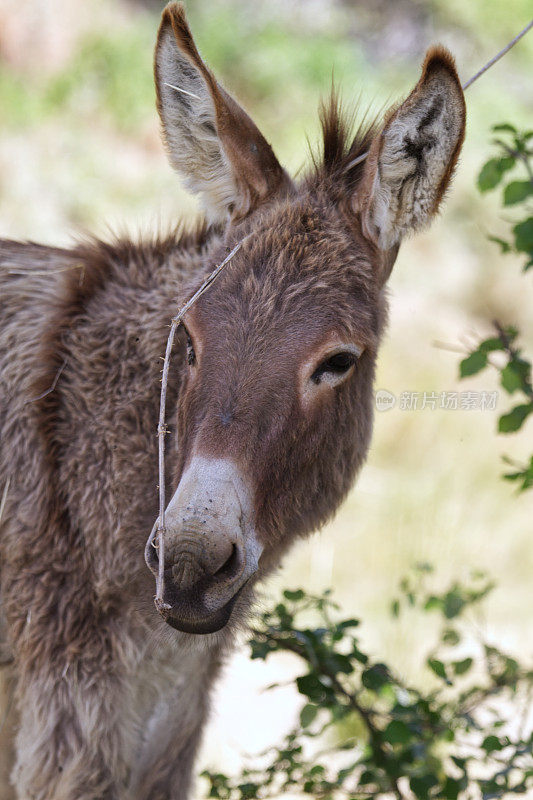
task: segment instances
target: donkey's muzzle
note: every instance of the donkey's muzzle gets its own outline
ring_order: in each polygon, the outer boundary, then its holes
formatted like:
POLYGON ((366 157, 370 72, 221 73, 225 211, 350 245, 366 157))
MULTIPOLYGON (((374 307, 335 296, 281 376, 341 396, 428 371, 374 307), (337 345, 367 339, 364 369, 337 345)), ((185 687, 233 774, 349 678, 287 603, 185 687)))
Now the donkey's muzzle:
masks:
MULTIPOLYGON (((164 561, 162 596, 156 604, 163 617, 172 627, 188 633, 205 634, 221 630, 228 622, 235 604, 258 569, 258 561, 261 550, 250 522, 251 498, 239 471, 234 464, 225 460, 196 457, 190 464, 165 512, 164 561)), ((145 556, 148 567, 157 577, 159 570, 159 552, 153 531, 146 548, 145 556)))
MULTIPOLYGON (((189 532, 179 539, 180 548, 171 548, 165 563, 162 603, 158 605, 160 612, 167 623, 178 630, 190 633, 203 634, 215 632, 227 624, 235 603, 255 569, 246 569, 246 555, 244 542, 241 536, 235 536, 236 542, 232 543, 224 533, 210 531, 204 538, 199 533, 194 540, 189 532)), ((158 575, 159 561, 157 549, 150 542, 146 552, 147 563, 154 575, 158 575)))
POLYGON ((213 633, 223 628, 229 622, 233 608, 245 585, 243 585, 227 602, 218 609, 212 610, 205 605, 201 592, 181 593, 175 591, 173 586, 164 593, 165 606, 161 613, 166 622, 172 627, 182 632, 198 634, 204 634, 213 633))

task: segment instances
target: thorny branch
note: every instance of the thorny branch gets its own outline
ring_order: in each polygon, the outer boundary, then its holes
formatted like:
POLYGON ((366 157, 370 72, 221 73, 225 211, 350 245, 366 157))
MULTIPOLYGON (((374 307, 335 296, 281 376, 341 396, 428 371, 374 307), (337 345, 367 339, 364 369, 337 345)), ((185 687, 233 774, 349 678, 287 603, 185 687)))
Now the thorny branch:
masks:
MULTIPOLYGON (((165 523, 165 447, 164 438, 167 432, 165 420, 166 396, 171 353, 176 331, 181 322, 184 315, 217 277, 222 270, 238 251, 244 242, 251 234, 243 238, 229 254, 213 271, 206 279, 197 291, 171 321, 171 327, 167 343, 163 368, 159 421, 157 431, 159 443, 158 457, 159 463, 159 515, 148 541, 148 546, 155 546, 158 550, 158 573, 156 579, 156 590, 155 605, 161 613, 169 608, 163 601, 164 585, 164 545, 165 523)), ((481 69, 471 78, 462 85, 465 90, 510 50, 533 26, 533 20, 524 29, 481 69)), ((348 165, 347 170, 366 159, 368 153, 364 153, 348 165)), ((176 91, 184 91, 180 87, 172 86, 176 91)), ((396 794, 401 800, 402 794, 396 794)))
POLYGON ((156 594, 155 601, 156 607, 160 613, 168 609, 168 605, 163 601, 164 589, 164 551, 165 517, 165 437, 167 430, 165 421, 166 415, 166 401, 168 378, 172 349, 176 331, 186 313, 209 287, 239 250, 248 237, 241 239, 218 266, 209 274, 200 287, 193 295, 181 308, 176 316, 172 318, 163 365, 159 420, 157 431, 159 446, 158 450, 159 472, 159 514, 157 522, 150 536, 149 545, 157 546, 158 552, 158 573, 156 579, 156 594), (157 533, 157 545, 154 539, 157 533))
MULTIPOLYGON (((513 347, 511 340, 501 324, 497 319, 493 323, 496 329, 498 336, 504 347, 506 353, 510 361, 513 361, 519 358, 519 351, 513 347)), ((533 398, 533 387, 528 379, 520 374, 521 384, 521 389, 528 397, 533 398)))
MULTIPOLYGON (((499 60, 525 35, 529 32, 533 26, 533 19, 527 26, 490 60, 476 73, 462 85, 463 92, 470 87, 474 82, 499 60)), ((368 152, 362 154, 348 164, 345 169, 346 173, 355 166, 365 160, 368 156, 368 152)))

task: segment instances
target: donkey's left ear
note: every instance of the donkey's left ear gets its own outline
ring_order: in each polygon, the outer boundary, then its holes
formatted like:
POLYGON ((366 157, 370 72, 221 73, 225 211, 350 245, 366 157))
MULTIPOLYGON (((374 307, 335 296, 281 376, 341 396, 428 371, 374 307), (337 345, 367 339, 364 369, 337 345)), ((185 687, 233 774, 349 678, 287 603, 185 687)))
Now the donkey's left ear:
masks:
POLYGON ((381 250, 387 252, 396 247, 404 236, 427 225, 435 215, 453 173, 464 138, 466 111, 463 93, 451 54, 442 47, 434 47, 427 52, 419 82, 405 101, 397 108, 389 113, 381 130, 373 140, 366 162, 362 182, 355 202, 361 214, 363 229, 381 250))

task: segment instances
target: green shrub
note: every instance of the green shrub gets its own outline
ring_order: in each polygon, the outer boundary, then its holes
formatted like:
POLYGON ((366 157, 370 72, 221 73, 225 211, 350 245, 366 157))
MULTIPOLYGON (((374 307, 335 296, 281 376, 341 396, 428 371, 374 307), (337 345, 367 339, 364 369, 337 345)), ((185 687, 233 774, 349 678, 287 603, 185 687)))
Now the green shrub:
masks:
MULTIPOLYGON (((531 213, 531 202, 533 195, 533 182, 532 151, 533 131, 521 132, 507 122, 493 126, 492 131, 498 135, 494 142, 499 154, 485 163, 478 177, 478 188, 482 193, 501 187, 503 207, 512 207, 516 212, 516 218, 511 224, 511 239, 489 238, 501 248, 502 254, 513 253, 525 256, 524 273, 533 266, 533 217, 531 213)), ((526 356, 518 342, 518 329, 494 321, 494 332, 473 350, 460 362, 460 377, 465 378, 478 373, 489 366, 494 366, 499 373, 500 383, 505 392, 518 400, 514 406, 499 418, 499 432, 507 434, 520 431, 533 411, 533 389, 530 357, 526 356)), ((527 463, 519 464, 508 458, 503 459, 513 468, 503 476, 508 480, 516 482, 521 491, 533 487, 533 454, 527 463)))
POLYGON ((218 772, 204 771, 209 797, 236 800, 248 798, 276 798, 286 794, 330 800, 348 800, 398 798, 466 800, 526 796, 533 791, 532 732, 527 728, 533 673, 490 642, 481 638, 470 617, 473 608, 481 603, 494 586, 483 574, 473 574, 467 583, 456 582, 440 593, 426 588, 431 566, 421 565, 401 583, 400 596, 392 602, 391 613, 397 619, 406 607, 439 617, 436 641, 426 654, 426 665, 432 686, 426 692, 408 685, 386 664, 373 658, 360 644, 357 619, 338 619, 338 608, 328 592, 316 598, 301 590, 284 592, 284 600, 262 614, 249 642, 253 659, 265 659, 275 652, 293 652, 302 666, 295 684, 304 701, 297 726, 278 744, 234 778, 218 772))

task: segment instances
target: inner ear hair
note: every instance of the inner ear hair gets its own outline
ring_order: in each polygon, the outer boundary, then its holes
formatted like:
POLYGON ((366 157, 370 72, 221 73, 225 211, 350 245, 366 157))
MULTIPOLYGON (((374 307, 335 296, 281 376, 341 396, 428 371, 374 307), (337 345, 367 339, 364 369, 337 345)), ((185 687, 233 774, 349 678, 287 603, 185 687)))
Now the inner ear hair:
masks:
POLYGON ((258 204, 265 202, 281 191, 290 191, 292 183, 278 162, 270 146, 252 120, 241 107, 219 84, 200 56, 187 23, 183 3, 170 3, 163 12, 155 54, 154 66, 158 109, 161 118, 164 137, 171 163, 185 178, 189 189, 200 194, 210 221, 224 221, 230 212, 235 216, 244 216, 258 204))
POLYGON ((228 205, 234 200, 236 190, 231 169, 220 142, 216 128, 215 108, 208 83, 211 77, 200 58, 187 25, 182 4, 173 4, 165 7, 159 31, 154 60, 154 68, 158 110, 162 124, 163 137, 171 165, 184 177, 186 186, 191 192, 200 194, 209 221, 219 221, 226 217, 228 205))
POLYGON ((466 111, 463 93, 452 56, 446 49, 438 46, 427 52, 420 79, 412 92, 402 104, 388 114, 381 132, 372 143, 367 163, 367 204, 365 220, 367 231, 382 250, 388 250, 400 241, 403 236, 426 225, 436 213, 454 170, 464 138, 466 111))

